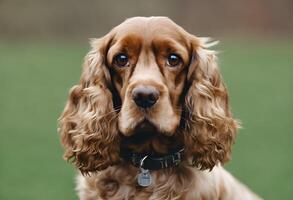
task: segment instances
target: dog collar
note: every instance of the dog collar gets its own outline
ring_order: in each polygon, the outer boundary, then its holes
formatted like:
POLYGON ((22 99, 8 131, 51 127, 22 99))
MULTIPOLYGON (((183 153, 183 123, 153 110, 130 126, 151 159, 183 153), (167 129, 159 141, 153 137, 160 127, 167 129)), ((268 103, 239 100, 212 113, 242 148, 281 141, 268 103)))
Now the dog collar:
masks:
POLYGON ((140 167, 147 170, 157 170, 164 169, 175 166, 178 166, 179 164, 182 160, 184 148, 180 148, 170 152, 169 154, 161 155, 161 156, 146 154, 142 154, 131 152, 130 150, 126 150, 122 151, 121 156, 125 161, 129 162, 133 165, 137 167, 140 167))

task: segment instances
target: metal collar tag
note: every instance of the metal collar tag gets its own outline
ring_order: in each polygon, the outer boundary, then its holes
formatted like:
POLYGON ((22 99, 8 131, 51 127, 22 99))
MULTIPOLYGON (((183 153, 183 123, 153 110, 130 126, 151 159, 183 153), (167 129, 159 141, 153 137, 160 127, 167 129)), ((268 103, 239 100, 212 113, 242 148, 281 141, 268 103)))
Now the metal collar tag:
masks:
POLYGON ((145 157, 141 159, 139 168, 140 170, 140 174, 139 172, 137 180, 139 185, 143 187, 147 187, 147 186, 151 185, 152 181, 152 178, 149 170, 142 167, 143 165, 144 160, 149 156, 145 156, 145 157))

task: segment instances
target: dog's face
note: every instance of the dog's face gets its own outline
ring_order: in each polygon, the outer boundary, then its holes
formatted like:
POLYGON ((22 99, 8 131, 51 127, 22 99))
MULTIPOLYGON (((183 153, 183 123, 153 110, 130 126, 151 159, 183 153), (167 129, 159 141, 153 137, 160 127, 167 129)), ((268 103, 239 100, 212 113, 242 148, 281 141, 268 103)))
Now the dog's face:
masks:
POLYGON ((134 134, 140 127, 153 126, 158 132, 168 135, 172 135, 179 125, 181 113, 181 106, 180 97, 185 83, 187 72, 186 68, 190 61, 190 56, 191 50, 180 28, 170 20, 151 18, 147 20, 144 18, 129 20, 121 25, 114 29, 116 33, 113 37, 107 53, 107 60, 108 66, 112 72, 112 77, 114 85, 118 92, 122 102, 121 108, 118 119, 118 126, 121 133, 126 136, 134 134))
POLYGON ((179 145, 185 147, 186 158, 192 158, 192 164, 202 168, 211 168, 218 162, 228 160, 231 145, 238 124, 231 117, 229 109, 227 92, 219 74, 213 51, 208 50, 204 39, 198 38, 188 33, 166 17, 135 17, 127 20, 115 28, 103 38, 92 40, 93 49, 87 55, 80 84, 72 89, 68 103, 63 114, 60 119, 60 131, 62 135, 63 143, 67 148, 66 157, 73 158, 79 168, 83 171, 102 169, 119 161, 119 149, 126 147, 137 151, 165 153, 171 148, 179 145))

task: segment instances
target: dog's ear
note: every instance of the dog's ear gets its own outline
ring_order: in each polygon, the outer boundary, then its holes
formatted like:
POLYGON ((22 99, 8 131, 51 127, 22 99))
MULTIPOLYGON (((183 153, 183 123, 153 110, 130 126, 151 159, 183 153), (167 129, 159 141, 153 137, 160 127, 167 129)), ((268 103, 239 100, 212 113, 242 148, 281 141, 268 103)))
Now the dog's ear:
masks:
POLYGON ((193 57, 190 64, 187 78, 190 85, 185 99, 186 119, 186 131, 184 135, 186 148, 187 156, 192 159, 192 165, 193 165, 201 169, 212 169, 218 162, 225 162, 229 160, 231 151, 231 147, 234 141, 238 125, 237 121, 233 119, 230 111, 228 99, 228 93, 218 69, 216 52, 208 49, 209 45, 208 40, 204 38, 199 38, 193 37, 192 41, 193 51, 193 57))
POLYGON ((69 97, 64 110, 59 119, 59 131, 61 135, 61 139, 62 143, 65 148, 64 158, 74 163, 79 168, 82 173, 87 173, 91 171, 101 170, 115 163, 119 160, 119 139, 117 129, 116 113, 113 106, 112 95, 110 89, 109 91, 110 78, 108 70, 105 64, 107 47, 110 41, 110 36, 108 35, 103 38, 91 40, 92 50, 86 55, 84 63, 83 69, 79 84, 72 87, 69 93, 69 97))

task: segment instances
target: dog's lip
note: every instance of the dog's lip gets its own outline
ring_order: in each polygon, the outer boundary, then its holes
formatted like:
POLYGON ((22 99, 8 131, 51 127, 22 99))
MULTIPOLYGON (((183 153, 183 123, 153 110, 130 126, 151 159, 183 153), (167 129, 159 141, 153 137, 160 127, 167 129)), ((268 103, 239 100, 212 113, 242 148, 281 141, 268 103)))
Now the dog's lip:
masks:
POLYGON ((128 139, 137 141, 138 142, 142 142, 150 139, 159 134, 160 134, 157 128, 150 122, 146 120, 145 120, 143 121, 137 125, 129 136, 125 136, 129 138, 128 139))
POLYGON ((133 136, 134 135, 145 137, 148 137, 158 134, 158 131, 156 127, 150 122, 146 120, 144 120, 144 121, 138 124, 135 128, 133 132, 133 136))
POLYGON ((136 143, 139 143, 151 140, 156 137, 159 136, 163 136, 163 135, 168 137, 173 135, 173 133, 169 133, 160 131, 158 127, 150 121, 149 120, 145 118, 145 119, 138 123, 129 134, 126 134, 122 132, 120 132, 121 136, 127 138, 127 140, 129 140, 133 142, 136 141, 136 143))
POLYGON ((157 132, 157 129, 155 125, 154 125, 149 121, 145 119, 146 120, 144 120, 136 126, 135 130, 133 131, 136 132, 157 132))

